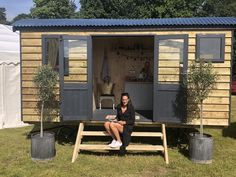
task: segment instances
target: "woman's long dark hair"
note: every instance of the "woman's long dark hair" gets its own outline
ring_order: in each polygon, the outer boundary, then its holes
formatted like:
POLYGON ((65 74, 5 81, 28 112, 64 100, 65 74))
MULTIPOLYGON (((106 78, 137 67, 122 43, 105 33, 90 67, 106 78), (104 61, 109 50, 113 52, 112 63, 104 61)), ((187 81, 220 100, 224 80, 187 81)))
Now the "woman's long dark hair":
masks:
POLYGON ((127 96, 129 100, 127 106, 128 107, 129 107, 133 106, 129 95, 127 92, 125 92, 121 94, 120 103, 121 106, 123 106, 122 98, 123 96, 127 96))

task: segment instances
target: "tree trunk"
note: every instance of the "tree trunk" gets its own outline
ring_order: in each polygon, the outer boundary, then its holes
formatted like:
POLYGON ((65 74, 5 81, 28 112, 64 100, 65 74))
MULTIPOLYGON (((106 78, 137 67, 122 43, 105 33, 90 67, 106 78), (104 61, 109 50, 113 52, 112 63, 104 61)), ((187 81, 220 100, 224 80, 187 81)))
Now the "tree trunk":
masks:
POLYGON ((202 138, 203 136, 203 100, 201 100, 200 105, 200 134, 202 138))
POLYGON ((43 117, 44 105, 44 101, 42 101, 41 110, 41 114, 40 127, 40 136, 42 139, 43 135, 43 117))

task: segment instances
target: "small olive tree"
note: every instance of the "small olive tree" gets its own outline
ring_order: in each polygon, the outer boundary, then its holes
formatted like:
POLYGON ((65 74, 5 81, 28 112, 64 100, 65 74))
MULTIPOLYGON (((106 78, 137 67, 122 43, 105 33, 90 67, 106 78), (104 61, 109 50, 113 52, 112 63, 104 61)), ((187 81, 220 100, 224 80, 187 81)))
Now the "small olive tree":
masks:
POLYGON ((209 94, 215 86, 218 76, 217 78, 217 73, 213 71, 213 66, 211 62, 206 62, 205 59, 199 59, 195 62, 192 62, 188 74, 187 84, 187 89, 188 101, 190 102, 188 105, 188 114, 189 112, 194 113, 191 115, 199 115, 200 113, 200 135, 203 136, 203 101, 209 97, 209 94), (200 109, 199 107, 200 104, 200 109))
POLYGON ((56 85, 58 81, 58 73, 51 68, 51 67, 47 65, 43 65, 38 68, 38 71, 33 80, 37 88, 37 91, 40 102, 39 103, 41 104, 40 113, 41 117, 40 118, 40 137, 43 137, 43 129, 44 111, 45 105, 47 105, 47 109, 52 109, 53 107, 49 105, 53 105, 53 102, 55 102, 56 94, 56 85))

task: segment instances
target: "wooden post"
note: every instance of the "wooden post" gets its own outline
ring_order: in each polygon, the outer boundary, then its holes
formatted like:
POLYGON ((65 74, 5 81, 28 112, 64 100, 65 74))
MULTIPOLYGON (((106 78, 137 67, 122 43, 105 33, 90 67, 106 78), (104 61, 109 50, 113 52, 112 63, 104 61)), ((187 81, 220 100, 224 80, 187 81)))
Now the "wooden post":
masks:
POLYGON ((166 133, 165 124, 162 124, 162 128, 163 138, 164 154, 164 159, 165 157, 166 164, 169 164, 169 160, 168 156, 167 145, 166 133))
POLYGON ((81 143, 82 135, 82 133, 84 129, 84 123, 80 123, 79 126, 78 130, 77 135, 76 141, 73 153, 72 162, 72 163, 77 159, 79 151, 79 147, 81 143))

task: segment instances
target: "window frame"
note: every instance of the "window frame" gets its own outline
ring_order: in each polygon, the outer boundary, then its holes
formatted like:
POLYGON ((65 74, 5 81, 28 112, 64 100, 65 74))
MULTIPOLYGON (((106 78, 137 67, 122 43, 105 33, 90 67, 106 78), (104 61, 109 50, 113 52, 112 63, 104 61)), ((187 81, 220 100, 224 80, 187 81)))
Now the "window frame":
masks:
POLYGON ((200 42, 201 38, 215 38, 220 39, 220 58, 210 59, 206 59, 206 61, 209 61, 213 63, 224 63, 225 57, 225 34, 197 34, 196 39, 196 49, 197 47, 196 54, 196 59, 200 58, 200 42))
MULTIPOLYGON (((58 39, 60 43, 60 35, 42 35, 42 64, 43 64, 47 65, 46 54, 46 41, 48 38, 51 39, 49 38, 54 39, 58 39)), ((60 51, 60 46, 59 49, 60 51)))
MULTIPOLYGON (((65 49, 61 47, 61 43, 62 35, 52 34, 46 35, 48 34, 43 34, 42 37, 42 63, 43 65, 47 65, 48 63, 48 61, 46 59, 46 40, 49 39, 58 39, 59 43, 59 54, 60 52, 60 50, 64 50, 65 49)), ((69 62, 68 58, 63 57, 65 58, 63 58, 64 64, 64 76, 68 76, 69 74, 69 62)), ((60 63, 60 58, 58 58, 58 62, 60 63)), ((58 57, 60 57, 60 54, 59 55, 58 57)), ((63 52, 64 54, 64 51, 63 52)), ((59 73, 59 70, 58 71, 59 73)))

